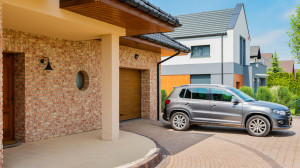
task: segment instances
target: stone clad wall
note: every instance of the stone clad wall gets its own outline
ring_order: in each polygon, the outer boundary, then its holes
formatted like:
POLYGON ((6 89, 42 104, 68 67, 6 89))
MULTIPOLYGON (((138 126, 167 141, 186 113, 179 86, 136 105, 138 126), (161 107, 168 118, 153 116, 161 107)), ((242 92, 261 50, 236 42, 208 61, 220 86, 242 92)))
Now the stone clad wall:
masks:
POLYGON ((161 57, 159 53, 150 52, 143 50, 121 46, 120 49, 120 67, 123 68, 127 68, 140 69, 142 73, 141 80, 141 85, 142 93, 141 97, 142 113, 142 118, 150 119, 154 119, 153 120, 157 118, 157 103, 156 105, 157 99, 156 101, 157 89, 156 91, 157 85, 156 81, 157 75, 157 64, 161 59, 161 57), (135 53, 139 55, 139 58, 137 59, 134 58, 135 53))
MULTIPOLYGON (((32 34, 6 29, 3 30, 3 51, 16 53, 15 58, 15 91, 15 118, 15 135, 16 139, 29 142, 87 131, 101 129, 102 85, 101 78, 102 74, 101 70, 102 64, 100 46, 101 42, 97 40, 83 41, 70 41, 32 34), (89 87, 83 91, 78 90, 75 83, 77 71, 84 70, 89 75, 89 87), (38 61, 45 57, 49 57, 53 71, 44 71, 45 66, 38 61)), ((160 59, 160 54, 132 48, 120 46, 120 67, 142 69, 142 118, 156 119, 156 64, 160 59), (139 60, 133 59, 136 53, 140 55, 139 60)))
POLYGON ((15 109, 15 124, 17 131, 15 132, 16 138, 28 142, 92 130, 101 128, 101 62, 100 41, 69 41, 10 30, 4 28, 3 37, 4 44, 3 46, 4 52, 24 53, 25 65, 22 65, 22 54, 16 55, 15 67, 19 67, 25 67, 25 78, 21 69, 17 68, 17 71, 15 87, 17 99, 15 105, 22 108, 15 109), (77 71, 84 70, 89 76, 89 88, 84 91, 78 90, 75 83, 77 71), (38 61, 45 57, 49 57, 53 71, 44 71, 45 66, 38 61), (21 84, 23 80, 25 84, 25 90, 23 94, 21 84), (25 96, 23 104, 21 96, 25 96))

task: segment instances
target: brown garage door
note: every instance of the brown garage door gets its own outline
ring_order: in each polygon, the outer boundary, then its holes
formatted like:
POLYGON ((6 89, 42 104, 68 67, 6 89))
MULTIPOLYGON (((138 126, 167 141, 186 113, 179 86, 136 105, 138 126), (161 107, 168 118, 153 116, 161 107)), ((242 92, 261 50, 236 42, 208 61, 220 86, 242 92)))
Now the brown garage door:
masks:
POLYGON ((140 118, 141 116, 141 71, 137 70, 127 69, 120 69, 120 104, 119 108, 120 116, 120 121, 131 119, 140 118))

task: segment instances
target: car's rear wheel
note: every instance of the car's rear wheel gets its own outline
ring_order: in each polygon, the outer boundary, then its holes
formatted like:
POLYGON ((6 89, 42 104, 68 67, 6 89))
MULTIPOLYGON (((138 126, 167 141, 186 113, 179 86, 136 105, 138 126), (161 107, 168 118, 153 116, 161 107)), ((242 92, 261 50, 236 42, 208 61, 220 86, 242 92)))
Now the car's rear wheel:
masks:
POLYGON ((189 118, 185 113, 181 112, 176 112, 176 113, 172 115, 171 120, 171 124, 173 129, 176 130, 181 131, 186 130, 190 127, 190 123, 189 118))
POLYGON ((247 130, 250 135, 255 136, 262 137, 268 135, 269 131, 270 133, 271 128, 269 120, 263 116, 259 115, 257 115, 250 117, 247 121, 246 126, 247 130))

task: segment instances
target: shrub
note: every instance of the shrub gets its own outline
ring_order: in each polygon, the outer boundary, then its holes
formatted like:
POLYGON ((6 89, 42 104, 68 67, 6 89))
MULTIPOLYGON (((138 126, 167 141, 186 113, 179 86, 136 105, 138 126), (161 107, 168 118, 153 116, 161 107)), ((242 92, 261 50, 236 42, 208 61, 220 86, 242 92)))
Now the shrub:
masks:
POLYGON ((161 111, 162 113, 165 107, 165 100, 167 99, 167 95, 166 90, 161 90, 161 111))
POLYGON ((253 98, 254 98, 254 92, 252 88, 247 86, 243 86, 240 88, 240 92, 241 91, 245 93, 253 98))
POLYGON ((279 86, 272 86, 274 87, 270 88, 271 94, 272 92, 273 102, 276 103, 281 103, 279 101, 278 92, 279 86))
POLYGON ((283 105, 287 106, 291 103, 292 103, 293 96, 290 92, 288 87, 282 86, 280 86, 278 90, 278 95, 279 103, 283 105))
POLYGON ((273 96, 269 88, 265 87, 259 87, 256 95, 256 99, 259 100, 272 102, 273 100, 273 96))

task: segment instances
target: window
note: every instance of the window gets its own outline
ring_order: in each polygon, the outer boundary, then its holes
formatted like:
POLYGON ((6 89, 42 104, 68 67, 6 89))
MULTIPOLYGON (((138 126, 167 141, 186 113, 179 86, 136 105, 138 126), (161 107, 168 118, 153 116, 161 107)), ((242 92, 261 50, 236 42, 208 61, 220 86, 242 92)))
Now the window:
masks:
POLYGON ((182 89, 179 95, 180 98, 183 98, 184 96, 185 90, 187 89, 182 89))
POLYGON ((192 94, 191 90, 193 89, 187 89, 186 91, 185 98, 187 98, 191 99, 191 92, 192 94))
POLYGON ((232 100, 234 96, 226 91, 221 89, 211 89, 212 99, 212 100, 216 101, 220 101, 231 102, 231 100, 232 100))
POLYGON ((78 89, 84 91, 82 90, 86 90, 89 84, 89 79, 87 73, 84 71, 79 71, 76 76, 76 85, 78 89))
POLYGON ((191 57, 209 57, 210 55, 210 45, 207 45, 203 46, 193 46, 191 47, 192 51, 191 57))
POLYGON ((211 84, 211 75, 191 75, 190 78, 191 82, 190 80, 191 84, 211 84))
POLYGON ((207 100, 208 98, 208 92, 206 88, 193 88, 192 91, 192 99, 198 99, 207 100))
POLYGON ((246 63, 246 42, 245 38, 241 37, 240 38, 240 63, 241 65, 245 65, 246 63))

